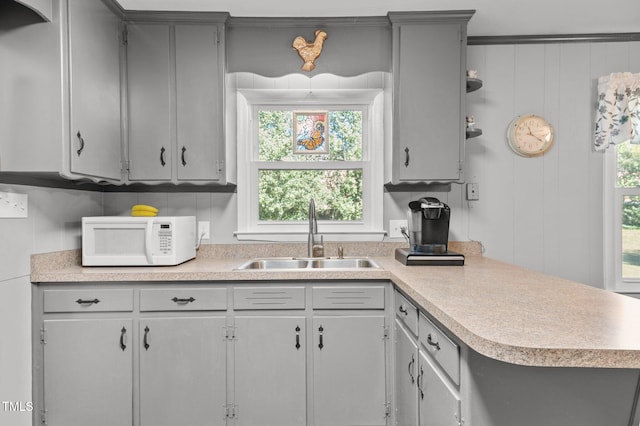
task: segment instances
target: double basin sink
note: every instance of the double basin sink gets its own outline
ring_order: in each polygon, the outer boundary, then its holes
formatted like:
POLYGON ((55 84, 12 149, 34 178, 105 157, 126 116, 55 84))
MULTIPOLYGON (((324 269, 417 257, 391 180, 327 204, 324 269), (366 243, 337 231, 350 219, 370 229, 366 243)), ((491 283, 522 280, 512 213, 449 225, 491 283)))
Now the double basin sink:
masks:
POLYGON ((240 270, 290 270, 313 269, 351 269, 374 268, 380 268, 372 259, 363 257, 357 258, 269 258, 253 259, 246 262, 235 269, 240 270))

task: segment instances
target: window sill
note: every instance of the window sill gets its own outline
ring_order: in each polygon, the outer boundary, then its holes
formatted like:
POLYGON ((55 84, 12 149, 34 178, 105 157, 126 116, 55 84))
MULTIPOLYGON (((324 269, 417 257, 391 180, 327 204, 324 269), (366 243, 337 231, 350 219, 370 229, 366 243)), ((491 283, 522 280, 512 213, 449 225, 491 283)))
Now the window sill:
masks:
MULTIPOLYGON (((281 242, 306 242, 308 238, 308 232, 246 232, 236 231, 234 234, 239 241, 258 241, 281 242)), ((383 241, 387 231, 382 230, 380 231, 346 232, 318 232, 323 238, 325 242, 368 242, 366 241, 376 242, 383 241)))

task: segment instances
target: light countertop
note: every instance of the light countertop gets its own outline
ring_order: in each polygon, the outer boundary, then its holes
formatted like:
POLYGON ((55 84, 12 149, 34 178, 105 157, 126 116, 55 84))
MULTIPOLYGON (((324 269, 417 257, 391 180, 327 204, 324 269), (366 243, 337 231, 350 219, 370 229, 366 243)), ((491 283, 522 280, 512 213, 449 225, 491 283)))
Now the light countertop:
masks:
MULTIPOLYGON (((345 256, 358 250, 373 259, 382 268, 357 270, 239 271, 233 269, 252 257, 291 256, 288 252, 275 252, 266 245, 238 245, 204 247, 195 259, 174 267, 81 267, 79 250, 32 255, 31 281, 68 283, 130 281, 160 282, 173 281, 260 281, 374 279, 390 280, 400 289, 464 343, 479 353, 498 360, 521 365, 567 367, 640 368, 640 300, 536 272, 481 256, 478 246, 450 244, 450 248, 466 254, 465 266, 405 266, 394 259, 393 251, 397 245, 381 243, 368 245, 365 254, 360 246, 345 246, 345 256)), ((301 249, 288 244, 287 250, 301 249)))

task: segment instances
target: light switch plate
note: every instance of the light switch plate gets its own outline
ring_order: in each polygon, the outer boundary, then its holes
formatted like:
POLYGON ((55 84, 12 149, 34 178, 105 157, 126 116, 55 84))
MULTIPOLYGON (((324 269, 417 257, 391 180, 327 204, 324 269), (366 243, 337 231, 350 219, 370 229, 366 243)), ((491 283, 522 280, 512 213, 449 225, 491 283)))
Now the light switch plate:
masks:
POLYGON ((4 192, 0 192, 0 218, 24 218, 28 217, 28 199, 27 194, 23 194, 4 192))

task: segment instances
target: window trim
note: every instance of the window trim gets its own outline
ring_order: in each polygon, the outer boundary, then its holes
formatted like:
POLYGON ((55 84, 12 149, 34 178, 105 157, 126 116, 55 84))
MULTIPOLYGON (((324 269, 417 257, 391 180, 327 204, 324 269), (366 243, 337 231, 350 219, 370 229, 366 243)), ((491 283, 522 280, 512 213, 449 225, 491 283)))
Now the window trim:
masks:
POLYGON ((617 145, 612 145, 604 153, 603 211, 604 267, 605 289, 622 293, 636 293, 640 291, 640 278, 623 279, 622 274, 622 200, 625 195, 640 196, 640 188, 621 188, 617 187, 617 145))
MULTIPOLYGON (((384 93, 382 89, 329 90, 290 90, 238 89, 237 94, 237 108, 238 126, 237 133, 238 183, 237 187, 238 205, 238 229, 235 233, 237 240, 278 241, 306 241, 308 232, 308 223, 304 221, 294 223, 288 222, 258 222, 257 217, 257 187, 259 166, 262 162, 257 160, 257 124, 255 118, 257 109, 261 107, 283 107, 301 109, 313 109, 331 107, 345 107, 362 108, 364 112, 364 135, 368 140, 363 149, 363 160, 358 162, 348 162, 348 168, 362 168, 365 181, 363 187, 363 220, 350 222, 320 222, 318 228, 320 234, 324 236, 325 241, 382 241, 386 233, 383 227, 383 213, 384 145, 383 141, 384 93), (358 167, 359 163, 364 167, 358 167)), ((337 161, 318 163, 310 163, 308 169, 319 168, 323 169, 338 168, 346 169, 344 163, 337 161)), ((299 167, 283 164, 277 167, 291 169, 299 167)))

